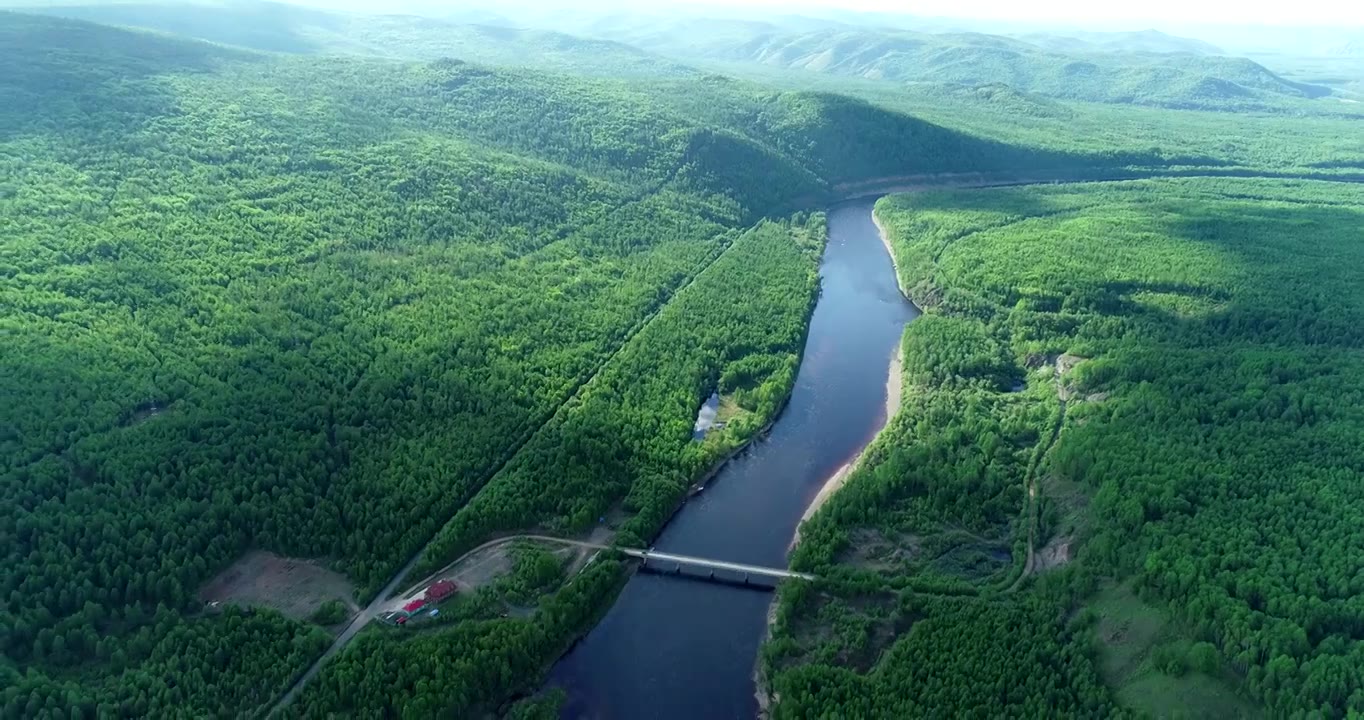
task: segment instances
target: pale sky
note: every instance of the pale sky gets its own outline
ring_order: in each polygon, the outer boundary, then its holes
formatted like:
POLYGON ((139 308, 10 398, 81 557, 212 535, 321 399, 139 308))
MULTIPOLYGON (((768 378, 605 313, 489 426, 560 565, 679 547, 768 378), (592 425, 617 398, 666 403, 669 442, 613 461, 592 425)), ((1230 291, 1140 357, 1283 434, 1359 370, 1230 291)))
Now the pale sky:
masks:
MULTIPOLYGON (((1077 24, 1118 22, 1124 24, 1135 22, 1167 24, 1209 23, 1235 25, 1343 25, 1364 26, 1364 1, 1360 0, 738 0, 727 5, 779 8, 789 13, 817 7, 961 18, 1073 23, 1077 24)), ((718 7, 716 0, 670 0, 677 4, 718 7)))

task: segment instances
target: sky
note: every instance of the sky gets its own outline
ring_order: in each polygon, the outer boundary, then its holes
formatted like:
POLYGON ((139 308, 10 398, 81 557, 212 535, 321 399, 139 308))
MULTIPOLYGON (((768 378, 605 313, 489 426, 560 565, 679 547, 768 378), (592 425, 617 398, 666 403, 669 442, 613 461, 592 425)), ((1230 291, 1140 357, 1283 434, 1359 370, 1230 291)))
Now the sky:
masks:
MULTIPOLYGON (((1175 24, 1332 25, 1364 26, 1364 3, 1359 0, 1140 0, 1136 2, 1117 0, 738 0, 735 4, 783 9, 788 12, 797 12, 804 8, 835 8, 961 18, 1084 24, 1175 24)), ((717 6, 716 0, 670 0, 684 5, 717 6)))

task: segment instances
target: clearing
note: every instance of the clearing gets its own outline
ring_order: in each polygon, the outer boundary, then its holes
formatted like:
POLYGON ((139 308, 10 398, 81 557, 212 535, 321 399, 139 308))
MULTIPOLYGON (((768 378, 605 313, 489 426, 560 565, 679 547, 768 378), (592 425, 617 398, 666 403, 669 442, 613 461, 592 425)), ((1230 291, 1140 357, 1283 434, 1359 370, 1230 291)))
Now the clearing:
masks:
POLYGON ((223 603, 243 606, 272 608, 293 619, 305 621, 326 601, 336 599, 343 601, 352 614, 357 611, 354 586, 344 575, 326 568, 316 561, 283 557, 266 551, 253 549, 201 588, 198 597, 206 603, 223 603))
POLYGON ((1100 670, 1121 704, 1149 717, 1249 718, 1260 717, 1264 713, 1236 692, 1237 678, 1224 666, 1209 673, 1195 671, 1187 662, 1193 642, 1160 609, 1147 604, 1135 595, 1128 584, 1107 587, 1092 599, 1088 606, 1098 617, 1095 630, 1100 670), (1170 664, 1179 666, 1180 670, 1170 671, 1170 664))
MULTIPOLYGON (((597 550, 540 542, 520 536, 513 536, 489 542, 466 554, 439 571, 429 576, 403 593, 396 594, 378 610, 378 615, 398 611, 411 600, 421 596, 430 585, 440 580, 452 580, 457 584, 459 595, 465 595, 491 584, 512 573, 514 558, 513 553, 517 544, 537 546, 550 551, 565 562, 567 578, 575 575, 597 550)), ((612 535, 604 528, 598 528, 586 541, 607 543, 612 535)))

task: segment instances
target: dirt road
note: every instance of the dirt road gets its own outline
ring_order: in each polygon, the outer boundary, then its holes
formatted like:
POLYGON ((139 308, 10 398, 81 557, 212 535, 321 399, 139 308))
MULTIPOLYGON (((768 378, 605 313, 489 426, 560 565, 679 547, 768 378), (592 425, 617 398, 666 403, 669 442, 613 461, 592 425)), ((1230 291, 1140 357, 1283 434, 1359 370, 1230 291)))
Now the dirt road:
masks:
POLYGON ((393 593, 402 583, 420 558, 422 553, 418 551, 365 608, 361 609, 327 649, 271 708, 266 717, 275 717, 285 707, 290 704, 307 683, 315 676, 331 657, 344 648, 347 643, 375 617, 393 593))

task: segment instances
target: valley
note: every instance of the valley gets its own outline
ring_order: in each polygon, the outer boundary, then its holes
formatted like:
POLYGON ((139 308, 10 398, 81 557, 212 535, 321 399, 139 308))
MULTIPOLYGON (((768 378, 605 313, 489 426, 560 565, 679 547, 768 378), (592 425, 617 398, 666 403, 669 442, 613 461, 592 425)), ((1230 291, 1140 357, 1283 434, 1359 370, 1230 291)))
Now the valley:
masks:
POLYGON ((472 20, 451 10, 353 10, 235 1, 0 7, 0 397, 0 533, 7 557, 0 569, 0 713, 5 717, 637 717, 664 703, 683 716, 828 716, 1049 715, 1341 716, 1364 709, 1358 533, 1354 271, 1364 147, 1349 64, 1317 56, 1232 55, 1220 44, 1160 33, 953 32, 883 17, 745 19, 537 14, 510 6, 472 20), (610 547, 788 570, 775 595, 636 571, 637 559, 610 547), (457 583, 411 623, 380 622, 438 577, 457 583), (721 421, 695 434, 697 410, 715 394, 721 421))

